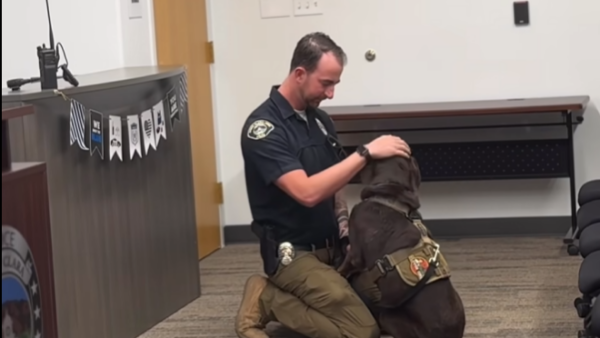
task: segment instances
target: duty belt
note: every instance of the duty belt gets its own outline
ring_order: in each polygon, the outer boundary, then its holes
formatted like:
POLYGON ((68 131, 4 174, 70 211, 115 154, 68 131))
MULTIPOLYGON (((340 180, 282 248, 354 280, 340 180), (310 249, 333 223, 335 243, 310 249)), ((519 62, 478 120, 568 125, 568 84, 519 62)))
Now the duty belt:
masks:
POLYGON ((314 251, 329 248, 333 248, 334 246, 334 241, 331 239, 325 239, 325 240, 312 243, 308 244, 304 243, 297 243, 291 242, 291 243, 296 250, 303 251, 314 251))

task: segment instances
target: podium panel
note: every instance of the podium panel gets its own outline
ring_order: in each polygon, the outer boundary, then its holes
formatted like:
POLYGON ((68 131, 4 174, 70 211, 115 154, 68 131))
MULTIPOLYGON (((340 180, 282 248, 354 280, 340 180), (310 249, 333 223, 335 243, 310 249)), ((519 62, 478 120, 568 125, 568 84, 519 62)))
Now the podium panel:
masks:
POLYGON ((45 163, 32 162, 24 163, 15 163, 11 161, 7 120, 32 114, 34 110, 31 105, 2 110, 2 318, 2 338, 58 338, 55 304, 49 204, 45 163))
POLYGON ((12 163, 12 169, 2 173, 2 326, 3 338, 57 338, 53 277, 53 270, 46 173, 46 166, 42 163, 12 163))

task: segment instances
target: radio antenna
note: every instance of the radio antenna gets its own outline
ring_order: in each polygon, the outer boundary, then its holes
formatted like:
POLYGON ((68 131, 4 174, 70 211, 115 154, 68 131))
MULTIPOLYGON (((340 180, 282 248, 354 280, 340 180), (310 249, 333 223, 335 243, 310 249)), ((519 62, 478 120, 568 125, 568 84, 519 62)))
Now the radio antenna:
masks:
POLYGON ((49 27, 49 42, 50 44, 49 49, 50 49, 54 50, 55 46, 53 31, 51 17, 49 4, 49 0, 46 0, 47 16, 49 27))

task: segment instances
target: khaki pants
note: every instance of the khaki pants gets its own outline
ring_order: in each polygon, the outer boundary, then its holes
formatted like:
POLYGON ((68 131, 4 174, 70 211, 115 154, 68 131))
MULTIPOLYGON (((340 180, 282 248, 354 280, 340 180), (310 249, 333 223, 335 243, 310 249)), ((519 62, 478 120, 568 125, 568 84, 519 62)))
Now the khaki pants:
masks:
POLYGON ((369 309, 370 309, 371 313, 376 320, 379 320, 379 312, 377 308, 381 299, 381 294, 377 285, 370 280, 368 274, 355 274, 349 278, 349 282, 352 287, 369 309))
POLYGON ((311 338, 374 338, 380 336, 378 325, 367 307, 345 279, 331 266, 332 250, 323 249, 315 252, 297 252, 296 256, 290 265, 286 266, 280 265, 276 273, 268 279, 273 283, 264 290, 261 296, 261 306, 267 313, 271 313, 279 323, 294 331, 311 338))

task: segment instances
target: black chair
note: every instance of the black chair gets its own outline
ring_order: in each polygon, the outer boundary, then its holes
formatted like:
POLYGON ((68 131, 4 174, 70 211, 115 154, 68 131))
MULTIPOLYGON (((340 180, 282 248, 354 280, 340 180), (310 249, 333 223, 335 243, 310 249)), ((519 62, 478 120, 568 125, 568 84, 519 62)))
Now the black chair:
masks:
MULTIPOLYGON (((578 235, 579 245, 571 244, 568 249, 570 254, 576 254, 581 253, 580 249, 581 243, 582 232, 589 226, 596 223, 600 223, 600 198, 595 200, 590 200, 589 198, 597 196, 593 194, 596 191, 587 191, 590 193, 582 195, 587 198, 581 198, 582 194, 580 192, 580 199, 586 202, 585 204, 581 204, 579 209, 577 213, 578 235)), ((582 188, 588 187, 585 184, 582 188)))
POLYGON ((585 258, 592 253, 600 250, 600 222, 586 226, 581 232, 579 242, 580 253, 583 258, 585 258))
POLYGON ((600 337, 600 303, 593 308, 593 309, 590 320, 587 330, 592 336, 600 337))
POLYGON ((600 312, 600 304, 597 304, 600 294, 600 180, 595 180, 587 183, 582 186, 579 192, 578 201, 580 207, 577 213, 579 247, 575 247, 584 259, 580 267, 579 274, 579 289, 582 295, 575 300, 575 307, 580 318, 584 319, 584 330, 579 331, 578 338, 596 338, 600 337, 598 312, 600 312))
POLYGON ((579 317, 584 319, 584 330, 580 331, 579 336, 581 338, 592 338, 597 336, 591 333, 590 328, 592 326, 594 313, 599 311, 593 307, 599 308, 600 305, 596 305, 595 301, 600 294, 600 251, 596 251, 587 256, 581 264, 579 272, 579 289, 582 294, 582 297, 576 299, 575 304, 579 317))
POLYGON ((582 206, 592 201, 596 200, 600 200, 600 179, 598 180, 593 180, 583 184, 579 191, 578 196, 578 205, 582 206))
POLYGON ((580 233, 588 226, 595 223, 600 223, 600 199, 598 200, 594 200, 582 205, 577 212, 577 221, 580 233))

